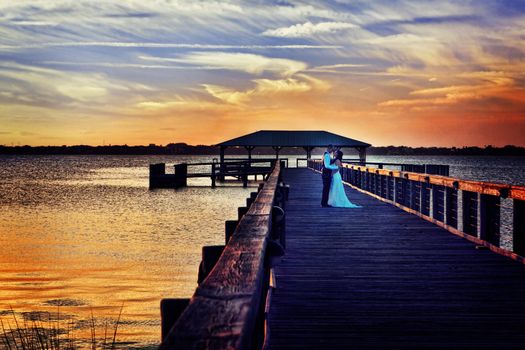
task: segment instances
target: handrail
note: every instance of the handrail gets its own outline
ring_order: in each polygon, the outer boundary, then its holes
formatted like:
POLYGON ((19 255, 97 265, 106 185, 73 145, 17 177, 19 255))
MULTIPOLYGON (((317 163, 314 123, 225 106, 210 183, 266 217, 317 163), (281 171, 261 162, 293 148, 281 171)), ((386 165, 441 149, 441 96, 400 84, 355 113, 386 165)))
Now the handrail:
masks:
MULTIPOLYGON (((371 167, 343 164, 341 170, 342 179, 351 186, 380 200, 394 205, 448 230, 453 233, 500 254, 521 262, 525 264, 525 186, 520 186, 480 181, 464 180, 445 176, 424 174, 404 171, 380 169, 371 167), (500 247, 501 208, 501 198, 507 198, 512 199, 513 220, 513 246, 511 251, 500 247)), ((323 163, 319 160, 311 160, 307 163, 309 168, 320 171, 323 163)))
POLYGON ((525 186, 520 186, 489 182, 468 180, 464 180, 446 176, 425 174, 410 172, 396 170, 380 169, 371 167, 359 166, 347 164, 343 164, 342 167, 354 170, 358 170, 362 172, 372 172, 380 175, 391 176, 399 178, 404 178, 409 180, 438 185, 457 189, 506 198, 511 198, 525 200, 525 186))
POLYGON ((160 349, 199 349, 203 348, 224 349, 252 349, 253 339, 260 321, 260 310, 265 301, 265 291, 268 281, 268 268, 265 264, 268 243, 272 228, 272 211, 277 192, 281 169, 280 162, 276 162, 275 167, 247 212, 239 222, 234 233, 228 242, 215 266, 198 287, 188 305, 162 343, 160 349))

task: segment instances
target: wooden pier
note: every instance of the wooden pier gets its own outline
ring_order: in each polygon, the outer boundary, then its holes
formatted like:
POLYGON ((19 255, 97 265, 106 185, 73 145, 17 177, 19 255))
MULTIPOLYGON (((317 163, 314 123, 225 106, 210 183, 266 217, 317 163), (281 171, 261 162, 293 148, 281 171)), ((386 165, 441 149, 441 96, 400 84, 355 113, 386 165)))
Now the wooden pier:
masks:
POLYGON ((278 162, 265 183, 247 199, 247 206, 239 209, 238 220, 226 222, 226 245, 222 247, 205 247, 199 277, 200 284, 191 300, 166 300, 163 304, 163 349, 521 349, 525 343, 525 334, 521 323, 525 317, 525 187, 467 181, 441 176, 345 164, 341 172, 350 201, 363 206, 358 209, 320 208, 322 182, 318 171, 320 163, 308 159, 308 169, 284 169, 278 162), (512 198, 514 247, 510 251, 500 247, 500 198, 512 198))
POLYGON ((497 254, 418 217, 347 186, 347 194, 351 201, 363 207, 359 209, 320 208, 321 181, 319 174, 307 169, 287 169, 285 180, 290 186, 291 192, 286 212, 287 233, 286 252, 280 265, 275 268, 276 288, 272 296, 269 318, 271 349, 521 349, 525 343, 525 334, 521 322, 525 317, 525 266, 504 256, 497 254))

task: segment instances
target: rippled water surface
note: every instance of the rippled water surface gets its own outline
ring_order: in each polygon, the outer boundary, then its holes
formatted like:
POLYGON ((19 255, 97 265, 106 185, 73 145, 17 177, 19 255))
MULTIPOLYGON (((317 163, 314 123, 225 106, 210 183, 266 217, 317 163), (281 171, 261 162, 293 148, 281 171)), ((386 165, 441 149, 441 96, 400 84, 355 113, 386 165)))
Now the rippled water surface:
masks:
MULTIPOLYGON (((237 211, 253 188, 244 189, 236 185, 209 189, 209 179, 190 179, 188 188, 148 191, 148 164, 158 162, 174 163, 183 162, 210 161, 212 157, 114 156, 0 156, 0 317, 12 307, 17 315, 59 310, 63 317, 75 321, 89 319, 92 311, 98 323, 116 319, 123 304, 123 316, 117 339, 127 342, 129 347, 143 348, 158 345, 160 334, 159 301, 167 297, 190 297, 196 286, 197 270, 203 245, 224 244, 224 220, 236 218, 237 211)), ((464 157, 371 157, 372 161, 451 164, 451 176, 468 179, 494 181, 525 185, 525 158, 464 157)), ((77 322, 79 337, 88 336, 89 330, 81 322, 77 322)), ((290 157, 290 165, 295 166, 295 157, 290 157)))
MULTIPOLYGON (((79 319, 90 318, 91 308, 97 319, 115 319, 124 304, 122 320, 118 338, 142 345, 158 343, 160 335, 159 304, 161 297, 190 297, 196 287, 197 269, 201 256, 201 245, 224 244, 224 220, 236 218, 238 207, 244 205, 245 199, 253 189, 238 187, 192 187, 176 190, 148 190, 148 163, 163 161, 170 163, 191 159, 152 157, 135 157, 55 156, 45 157, 1 157, 0 174, 2 181, 0 187, 0 311, 12 308, 18 313, 33 311, 56 311, 59 304, 64 317, 71 315, 79 319)), ((196 179, 190 185, 208 185, 196 179)))

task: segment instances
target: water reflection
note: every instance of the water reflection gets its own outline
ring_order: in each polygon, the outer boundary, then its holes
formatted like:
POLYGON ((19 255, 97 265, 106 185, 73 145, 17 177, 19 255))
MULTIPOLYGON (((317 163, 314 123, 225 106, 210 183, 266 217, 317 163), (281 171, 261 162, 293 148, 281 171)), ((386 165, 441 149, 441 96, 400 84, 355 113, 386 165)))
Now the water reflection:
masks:
POLYGON ((157 344, 160 336, 159 303, 162 297, 190 297, 196 286, 197 270, 202 245, 221 244, 224 238, 224 220, 237 217, 237 206, 242 206, 251 189, 236 187, 210 189, 190 187, 178 190, 148 190, 147 165, 151 161, 143 157, 117 159, 70 157, 28 157, 9 160, 2 164, 1 171, 6 181, 1 183, 0 243, 2 247, 0 254, 0 310, 12 309, 18 314, 54 312, 59 305, 63 314, 78 320, 90 320, 91 309, 98 320, 115 319, 123 304, 123 324, 118 338, 138 345, 157 344))

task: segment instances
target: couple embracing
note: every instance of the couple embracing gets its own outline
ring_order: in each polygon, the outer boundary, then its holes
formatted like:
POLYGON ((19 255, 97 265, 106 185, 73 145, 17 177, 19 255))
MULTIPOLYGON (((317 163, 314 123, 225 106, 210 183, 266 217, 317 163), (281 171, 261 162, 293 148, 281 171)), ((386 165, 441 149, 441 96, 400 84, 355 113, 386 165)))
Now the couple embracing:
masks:
POLYGON ((346 196, 340 172, 340 167, 342 166, 343 152, 340 150, 335 148, 329 144, 323 156, 322 177, 323 185, 323 189, 321 205, 323 207, 359 208, 361 207, 352 203, 351 203, 346 196))

